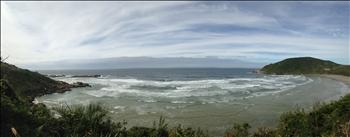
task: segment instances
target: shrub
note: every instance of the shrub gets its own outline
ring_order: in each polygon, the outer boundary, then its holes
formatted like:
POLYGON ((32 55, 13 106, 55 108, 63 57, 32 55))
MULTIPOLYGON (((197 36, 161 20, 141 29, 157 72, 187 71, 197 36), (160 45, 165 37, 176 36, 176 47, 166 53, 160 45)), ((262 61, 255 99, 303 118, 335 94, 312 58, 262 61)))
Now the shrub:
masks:
POLYGON ((229 129, 231 130, 226 131, 225 136, 226 137, 248 137, 250 135, 249 132, 249 128, 251 128, 251 126, 247 123, 243 123, 245 124, 234 124, 233 128, 229 129))
POLYGON ((192 128, 185 128, 180 125, 179 125, 176 127, 171 129, 170 132, 169 137, 209 137, 208 132, 205 133, 204 131, 199 128, 196 130, 195 130, 192 128))
POLYGON ((89 137, 102 136, 106 136, 121 137, 126 135, 126 130, 125 126, 126 122, 120 122, 116 123, 112 122, 110 118, 107 115, 107 111, 98 105, 91 104, 87 106, 75 106, 71 107, 67 106, 58 108, 54 108, 60 116, 59 118, 53 119, 47 123, 44 127, 47 135, 54 136, 82 136, 89 137))
POLYGON ((276 131, 272 129, 264 127, 260 128, 258 128, 257 131, 253 133, 252 137, 277 137, 276 131))

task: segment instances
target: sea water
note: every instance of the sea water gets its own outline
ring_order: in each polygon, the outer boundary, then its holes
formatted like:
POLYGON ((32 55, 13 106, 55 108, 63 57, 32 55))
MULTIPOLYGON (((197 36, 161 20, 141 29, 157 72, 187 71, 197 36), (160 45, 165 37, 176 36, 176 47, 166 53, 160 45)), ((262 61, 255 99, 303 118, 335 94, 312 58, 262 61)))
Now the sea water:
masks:
POLYGON ((252 73, 255 69, 203 68, 184 68, 152 69, 148 69, 122 69, 100 70, 52 70, 40 71, 40 73, 47 74, 63 74, 67 76, 63 77, 56 77, 54 79, 72 83, 78 81, 88 83, 93 87, 81 88, 77 88, 64 93, 56 93, 37 97, 38 101, 43 103, 50 107, 59 106, 63 104, 74 105, 85 105, 93 103, 97 103, 107 108, 111 117, 116 121, 126 120, 129 126, 152 126, 153 122, 158 120, 160 116, 165 117, 170 126, 176 126, 179 124, 190 127, 200 127, 208 131, 213 135, 221 135, 235 123, 249 122, 253 127, 266 126, 275 126, 281 113, 294 109, 298 106, 306 109, 310 109, 314 103, 338 99, 350 91, 349 85, 336 81, 313 76, 311 77, 300 75, 267 75, 252 73), (73 75, 95 75, 96 73, 102 76, 97 78, 91 77, 69 77, 73 75))

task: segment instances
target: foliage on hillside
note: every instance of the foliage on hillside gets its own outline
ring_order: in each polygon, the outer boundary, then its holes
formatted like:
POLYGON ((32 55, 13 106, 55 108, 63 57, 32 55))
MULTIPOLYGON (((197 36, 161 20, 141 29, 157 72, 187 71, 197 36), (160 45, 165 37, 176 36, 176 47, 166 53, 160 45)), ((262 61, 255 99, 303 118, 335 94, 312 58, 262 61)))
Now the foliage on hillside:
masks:
POLYGON ((36 72, 34 72, 24 69, 19 68, 13 65, 3 62, 1 62, 1 79, 7 80, 8 84, 12 87, 19 97, 24 99, 28 97, 32 98, 38 96, 50 93, 61 92, 69 90, 69 86, 67 83, 53 80, 36 72))
MULTIPOLYGON (((209 137, 208 133, 200 129, 186 128, 180 125, 176 127, 168 127, 164 119, 160 118, 159 122, 155 123, 153 127, 136 127, 126 128, 126 122, 114 122, 108 117, 108 113, 105 109, 98 105, 78 106, 65 106, 51 110, 47 109, 44 104, 33 104, 22 97, 42 94, 33 90, 53 87, 57 88, 56 82, 37 73, 30 72, 5 63, 1 63, 1 78, 0 82, 1 90, 1 137, 7 137, 12 136, 11 128, 15 128, 21 136, 30 137, 60 137, 64 136, 73 137, 164 137, 209 137)), ((350 136, 350 93, 340 100, 327 104, 319 104, 315 106, 313 110, 309 112, 299 109, 285 113, 281 116, 277 127, 272 129, 263 127, 254 132, 250 131, 250 124, 236 124, 223 135, 226 137, 277 137, 284 136, 291 137, 298 136, 302 137, 307 136, 313 137, 324 136, 329 137, 350 136)))
MULTIPOLYGON (((187 128, 180 126, 169 128, 164 119, 160 118, 159 122, 155 123, 153 127, 136 127, 126 128, 126 122, 114 122, 108 117, 108 113, 105 109, 98 105, 78 106, 65 106, 52 109, 55 111, 50 111, 42 104, 36 105, 20 100, 5 80, 1 80, 1 136, 6 137, 12 134, 10 129, 13 127, 19 132, 21 136, 32 137, 40 136, 47 137, 59 137, 63 136, 80 137, 157 137, 209 137, 208 133, 200 129, 187 128)), ((309 112, 299 109, 285 113, 281 116, 277 127, 273 129, 264 127, 260 128, 254 132, 250 132, 250 124, 236 124, 224 134, 224 137, 269 137, 288 136, 292 137, 297 136, 308 136, 312 137, 325 136, 334 137, 350 135, 350 93, 340 100, 327 104, 316 105, 313 110, 309 112)))
POLYGON ((350 66, 337 64, 333 62, 310 57, 301 57, 297 58, 292 58, 286 59, 282 61, 264 66, 261 70, 263 73, 270 74, 322 74, 337 74, 341 75, 350 76, 350 66))
POLYGON ((1 90, 1 137, 7 137, 11 136, 10 128, 15 127, 19 131, 22 136, 38 136, 36 129, 46 121, 51 119, 50 111, 43 105, 34 105, 27 102, 23 101, 18 97, 14 91, 5 80, 0 80, 1 90))
POLYGON ((170 128, 166 124, 164 119, 161 117, 158 123, 154 123, 154 127, 133 127, 129 129, 126 128, 126 122, 113 122, 107 115, 108 111, 98 105, 78 106, 65 106, 52 109, 55 111, 50 111, 42 104, 35 105, 18 99, 12 89, 5 80, 0 80, 1 88, 1 137, 7 137, 12 136, 11 128, 15 128, 18 133, 22 136, 29 137, 108 137, 207 137, 208 134, 199 129, 185 128, 179 125, 178 127, 170 128))

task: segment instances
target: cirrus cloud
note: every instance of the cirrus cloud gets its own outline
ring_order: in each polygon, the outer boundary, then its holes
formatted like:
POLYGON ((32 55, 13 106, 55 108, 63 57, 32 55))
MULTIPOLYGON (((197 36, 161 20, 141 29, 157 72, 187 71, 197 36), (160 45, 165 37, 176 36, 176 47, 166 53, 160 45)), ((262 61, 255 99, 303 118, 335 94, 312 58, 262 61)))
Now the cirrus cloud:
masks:
POLYGON ((147 56, 152 57, 202 57, 213 56, 221 58, 234 58, 241 57, 246 61, 267 62, 276 61, 287 57, 302 56, 312 56, 335 61, 341 63, 349 64, 349 2, 179 2, 132 2, 116 2, 112 1, 104 2, 7 2, 1 1, 1 56, 10 56, 8 61, 15 64, 33 63, 44 61, 55 61, 71 59, 92 59, 99 58, 147 56))

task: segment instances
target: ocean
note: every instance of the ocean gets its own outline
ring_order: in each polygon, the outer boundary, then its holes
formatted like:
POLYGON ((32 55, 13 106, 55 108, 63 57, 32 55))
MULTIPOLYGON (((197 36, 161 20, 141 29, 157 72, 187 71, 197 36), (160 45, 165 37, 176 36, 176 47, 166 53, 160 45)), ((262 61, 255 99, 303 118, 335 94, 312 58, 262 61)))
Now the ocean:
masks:
POLYGON ((279 115, 297 107, 302 107, 309 110, 315 102, 328 101, 338 99, 343 95, 350 92, 349 85, 336 81, 315 76, 293 75, 266 75, 253 73, 254 69, 220 68, 173 68, 153 69, 149 68, 147 69, 121 69, 99 70, 41 70, 40 73, 45 74, 64 74, 66 77, 56 77, 54 79, 72 83, 78 81, 88 83, 93 87, 79 88, 63 93, 56 93, 37 97, 38 101, 43 103, 50 107, 59 106, 64 104, 73 105, 86 105, 92 103, 97 103, 102 105, 107 108, 111 117, 116 121, 126 120, 129 126, 152 126, 153 122, 158 120, 160 116, 165 117, 170 126, 176 126, 179 124, 189 127, 199 127, 205 130, 208 130, 211 135, 221 135, 235 123, 247 122, 255 128, 261 126, 266 126, 271 127, 275 126, 279 115), (70 77, 74 75, 95 75, 98 74, 102 77, 70 77))

